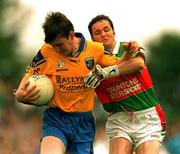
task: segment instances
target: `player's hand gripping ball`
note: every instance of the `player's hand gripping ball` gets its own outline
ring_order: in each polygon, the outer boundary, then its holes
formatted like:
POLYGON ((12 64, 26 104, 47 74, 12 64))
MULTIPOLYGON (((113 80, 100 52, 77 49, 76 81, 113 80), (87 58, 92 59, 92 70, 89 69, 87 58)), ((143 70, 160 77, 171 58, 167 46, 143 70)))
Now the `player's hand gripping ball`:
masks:
POLYGON ((47 105, 50 101, 52 98, 54 94, 54 86, 52 80, 45 75, 35 75, 31 76, 28 80, 29 82, 29 86, 36 85, 37 87, 40 91, 40 96, 36 101, 35 105, 41 106, 42 105, 47 105))

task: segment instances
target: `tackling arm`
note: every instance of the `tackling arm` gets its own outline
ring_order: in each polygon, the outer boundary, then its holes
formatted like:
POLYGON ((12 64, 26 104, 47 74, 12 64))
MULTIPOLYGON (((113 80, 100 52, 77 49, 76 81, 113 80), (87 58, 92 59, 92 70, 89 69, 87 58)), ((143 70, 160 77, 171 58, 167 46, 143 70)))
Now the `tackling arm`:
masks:
POLYGON ((139 50, 143 49, 144 51, 144 48, 138 45, 139 44, 135 41, 131 41, 124 44, 123 47, 125 50, 124 54, 120 57, 114 65, 107 67, 103 68, 102 69, 100 65, 97 65, 95 71, 93 71, 88 74, 87 75, 84 80, 86 86, 89 87, 95 88, 99 85, 101 80, 111 77, 115 77, 120 75, 121 74, 125 74, 132 73, 139 70, 143 68, 145 64, 144 63, 144 59, 141 57, 144 57, 144 54, 139 50))
POLYGON ((88 87, 96 88, 100 83, 101 80, 111 77, 116 77, 120 75, 121 74, 126 74, 135 72, 141 70, 145 65, 144 60, 143 58, 138 56, 138 57, 128 59, 128 60, 121 62, 122 61, 117 61, 117 64, 107 67, 103 68, 102 69, 100 65, 97 65, 95 71, 91 72, 86 76, 84 82, 85 80, 85 85, 88 87))

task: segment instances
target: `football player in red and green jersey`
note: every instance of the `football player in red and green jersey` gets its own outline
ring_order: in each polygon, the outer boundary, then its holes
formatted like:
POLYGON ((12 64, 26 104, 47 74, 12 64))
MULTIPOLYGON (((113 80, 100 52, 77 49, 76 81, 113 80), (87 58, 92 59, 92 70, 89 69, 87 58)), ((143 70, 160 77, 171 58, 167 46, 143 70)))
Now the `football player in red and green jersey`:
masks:
MULTIPOLYGON (((91 87, 97 87, 95 91, 103 107, 107 112, 111 113, 107 120, 106 125, 106 131, 108 135, 110 144, 109 149, 109 154, 123 154, 121 153, 131 154, 135 150, 137 154, 158 154, 160 149, 160 145, 165 135, 165 118, 164 113, 161 108, 158 100, 155 95, 152 82, 146 66, 144 62, 145 58, 144 54, 142 50, 133 55, 134 58, 130 57, 125 63, 120 63, 123 65, 127 65, 129 72, 121 72, 121 70, 117 73, 110 76, 105 74, 109 71, 109 67, 103 68, 99 66, 96 67, 96 70, 88 74, 85 80, 86 86, 91 87), (140 66, 144 65, 144 67, 140 66)), ((119 43, 115 41, 115 33, 113 24, 111 20, 108 16, 102 15, 98 15, 91 20, 88 27, 93 41, 100 42, 104 44, 109 49, 111 54, 119 58, 123 55, 125 51, 123 47, 123 42, 119 43)))

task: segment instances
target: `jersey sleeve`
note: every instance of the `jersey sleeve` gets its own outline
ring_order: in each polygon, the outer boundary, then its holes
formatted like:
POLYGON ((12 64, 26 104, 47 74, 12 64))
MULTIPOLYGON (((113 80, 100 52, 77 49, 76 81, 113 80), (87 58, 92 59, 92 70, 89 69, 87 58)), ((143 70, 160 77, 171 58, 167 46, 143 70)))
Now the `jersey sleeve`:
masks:
POLYGON ((145 62, 145 54, 146 50, 140 49, 140 51, 136 52, 131 56, 134 57, 138 57, 138 56, 144 59, 145 62))
POLYGON ((37 53, 32 60, 28 67, 27 67, 25 76, 28 76, 29 77, 33 75, 41 74, 45 74, 46 72, 47 65, 45 55, 44 55, 46 48, 44 47, 42 47, 37 53))

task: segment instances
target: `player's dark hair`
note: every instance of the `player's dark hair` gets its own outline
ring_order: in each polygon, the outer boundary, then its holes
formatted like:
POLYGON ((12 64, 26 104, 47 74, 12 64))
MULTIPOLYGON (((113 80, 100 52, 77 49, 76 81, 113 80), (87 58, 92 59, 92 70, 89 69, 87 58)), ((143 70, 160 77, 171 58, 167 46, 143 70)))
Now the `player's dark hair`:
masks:
POLYGON ((59 36, 66 37, 68 40, 71 31, 74 31, 74 29, 73 25, 69 19, 63 14, 59 12, 52 12, 48 13, 45 19, 45 21, 42 26, 43 30, 44 30, 45 38, 45 42, 48 43, 52 42, 57 36, 59 36))
POLYGON ((93 24, 94 24, 99 21, 103 20, 107 20, 109 23, 113 31, 114 31, 114 27, 113 23, 109 17, 105 15, 101 14, 102 15, 98 15, 91 20, 88 26, 89 31, 92 38, 93 38, 92 33, 92 28, 93 24))

